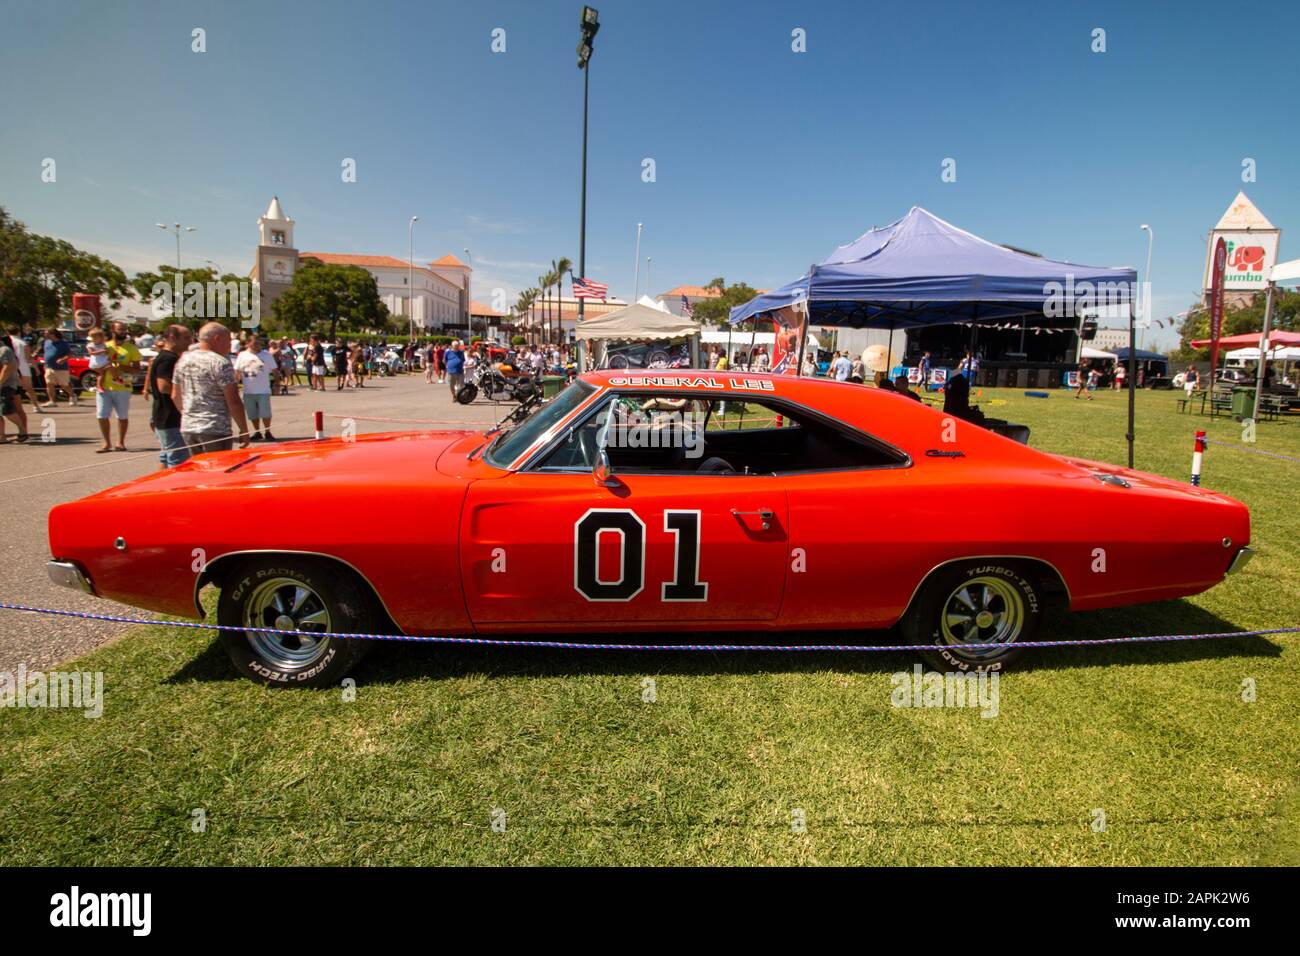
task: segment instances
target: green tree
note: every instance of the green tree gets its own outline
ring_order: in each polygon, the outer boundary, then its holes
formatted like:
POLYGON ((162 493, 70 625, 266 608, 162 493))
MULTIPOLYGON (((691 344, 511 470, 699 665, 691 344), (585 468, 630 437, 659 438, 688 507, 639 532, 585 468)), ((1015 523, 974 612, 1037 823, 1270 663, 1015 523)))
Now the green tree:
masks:
MULTIPOLYGON (((138 299, 144 303, 151 303, 157 298, 168 303, 168 310, 172 308, 177 272, 176 267, 165 265, 158 265, 157 270, 137 273, 129 282, 138 299), (163 292, 161 286, 166 286, 167 291, 163 292), (160 294, 155 297, 155 289, 160 294)), ((180 282, 183 297, 185 286, 191 283, 198 283, 206 288, 209 283, 219 282, 225 285, 251 282, 248 278, 229 273, 217 277, 215 270, 204 267, 200 268, 183 268, 180 272, 180 282)), ((205 316, 187 316, 182 313, 173 320, 195 330, 208 320, 205 316)), ((225 321, 222 317, 212 316, 219 321, 225 321)), ((167 321, 173 321, 171 317, 164 315, 167 321)), ((228 302, 232 309, 236 303, 228 302)))
MULTIPOLYGON (((1207 361, 1210 355, 1209 347, 1197 349, 1190 346, 1193 340, 1209 339, 1209 310, 1198 303, 1189 308, 1180 328, 1180 345, 1171 356, 1174 361, 1207 361)), ((1224 310, 1221 337, 1262 331, 1267 296, 1262 292, 1256 294, 1249 305, 1240 308, 1224 310)), ((1300 292, 1289 292, 1279 289, 1274 295, 1274 312, 1269 326, 1276 331, 1300 331, 1300 292)))
MULTIPOLYGON (((731 308, 745 303, 756 295, 757 291, 744 282, 724 287, 714 284, 723 280, 715 279, 707 288, 722 288, 722 294, 716 298, 701 300, 694 305, 694 318, 703 324, 720 326, 725 325, 731 308)), ((750 322, 740 324, 737 328, 747 330, 751 328, 750 322)))
POLYGON ((70 314, 73 293, 97 294, 115 306, 130 289, 125 273, 110 261, 78 249, 66 241, 28 232, 25 226, 0 207, 0 320, 7 324, 54 325, 62 314, 70 314))
POLYGON ((300 265, 290 288, 278 297, 273 306, 275 317, 284 328, 303 333, 314 331, 326 333, 332 340, 341 326, 348 331, 387 330, 390 313, 379 297, 375 278, 362 267, 325 264, 313 259, 304 259, 300 265))

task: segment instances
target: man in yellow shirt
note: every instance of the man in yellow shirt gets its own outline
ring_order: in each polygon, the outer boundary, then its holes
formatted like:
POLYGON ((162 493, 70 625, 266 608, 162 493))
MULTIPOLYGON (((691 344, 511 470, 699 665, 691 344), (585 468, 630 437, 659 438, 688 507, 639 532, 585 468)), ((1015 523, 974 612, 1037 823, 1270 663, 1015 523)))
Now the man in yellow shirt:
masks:
POLYGON ((125 440, 128 428, 129 406, 133 388, 134 375, 140 368, 141 354, 130 338, 125 323, 119 321, 112 324, 112 336, 106 343, 109 360, 109 365, 96 392, 96 411, 99 428, 104 444, 99 453, 112 451, 110 418, 115 414, 118 420, 118 432, 117 451, 126 451, 125 440))

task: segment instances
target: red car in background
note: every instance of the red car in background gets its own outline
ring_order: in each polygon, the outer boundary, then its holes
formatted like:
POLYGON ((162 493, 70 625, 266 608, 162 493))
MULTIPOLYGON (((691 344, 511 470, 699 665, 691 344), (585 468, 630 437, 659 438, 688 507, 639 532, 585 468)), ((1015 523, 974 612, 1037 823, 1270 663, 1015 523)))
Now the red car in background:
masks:
POLYGON ((239 672, 276 685, 334 685, 365 652, 366 642, 326 636, 328 632, 424 635, 536 635, 579 632, 656 633, 883 628, 893 626, 936 667, 964 670, 1000 670, 1038 633, 1048 607, 1084 610, 1164 600, 1204 592, 1249 560, 1250 518, 1245 505, 1207 489, 1121 467, 1040 452, 895 393, 825 380, 749 373, 663 370, 587 373, 525 420, 498 430, 401 432, 212 453, 53 509, 49 514, 50 574, 57 582, 141 608, 190 618, 201 616, 200 590, 217 585, 219 623, 251 629, 219 637, 239 672), (339 523, 328 516, 369 513, 399 500, 423 521, 339 523), (290 523, 228 520, 252 508, 258 514, 317 514, 321 519, 290 523))
MULTIPOLYGON (((71 352, 68 362, 70 383, 82 391, 94 391, 96 384, 96 374, 89 369, 89 359, 86 339, 75 339, 65 333, 64 340, 69 345, 71 352)), ((39 339, 34 345, 34 384, 36 388, 44 389, 44 380, 43 339, 39 339)), ((133 376, 133 387, 137 390, 142 390, 145 382, 145 373, 150 359, 157 353, 151 349, 141 349, 142 358, 140 370, 133 376)))

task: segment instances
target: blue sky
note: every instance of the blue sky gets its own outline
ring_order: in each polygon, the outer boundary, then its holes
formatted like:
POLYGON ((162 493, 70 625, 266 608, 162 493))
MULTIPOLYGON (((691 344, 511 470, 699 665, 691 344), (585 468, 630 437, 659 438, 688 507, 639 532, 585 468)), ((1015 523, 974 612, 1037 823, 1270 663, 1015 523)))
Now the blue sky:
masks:
MULTIPOLYGON (((987 238, 1077 262, 1145 267, 1147 221, 1156 234, 1152 275, 1159 314, 1181 311, 1199 288, 1206 233, 1241 188, 1283 232, 1282 258, 1300 252, 1287 230, 1300 227, 1300 131, 1279 104, 1295 95, 1300 6, 1262 3, 1248 9, 1205 3, 984 4, 730 3, 602 0, 592 79, 587 272, 624 296, 631 292, 636 224, 643 221, 642 257, 653 256, 651 293, 720 275, 767 288, 789 280, 839 245, 917 205, 987 238), (957 182, 940 182, 941 161, 957 160, 957 182), (1258 182, 1242 184, 1241 161, 1256 160, 1258 182), (1089 50, 1095 27, 1106 29, 1106 53, 1089 50), (793 29, 806 30, 807 53, 791 52, 793 29), (657 182, 642 182, 642 159, 654 158, 657 182)), ((417 214, 416 259, 471 249, 481 301, 498 285, 513 295, 560 254, 577 259, 582 75, 575 65, 579 2, 130 2, 109 4, 4 0, 0 19, 0 202, 31 227, 108 256, 130 271, 174 259, 174 241, 153 223, 181 221, 199 230, 185 239, 185 260, 246 272, 252 261, 257 219, 275 193, 296 222, 299 249, 406 256, 408 218, 417 214), (191 52, 191 30, 206 30, 207 53, 191 52), (342 183, 340 163, 356 159, 357 183, 342 183), (506 53, 491 52, 491 30, 506 30, 506 53), (57 182, 41 182, 41 161, 57 162, 57 182)))

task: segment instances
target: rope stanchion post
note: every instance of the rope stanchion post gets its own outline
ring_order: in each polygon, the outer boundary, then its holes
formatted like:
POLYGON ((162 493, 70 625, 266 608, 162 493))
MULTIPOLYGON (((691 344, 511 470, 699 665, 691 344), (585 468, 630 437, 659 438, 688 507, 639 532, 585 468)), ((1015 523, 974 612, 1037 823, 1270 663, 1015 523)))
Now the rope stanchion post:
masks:
POLYGON ((324 431, 324 413, 320 410, 314 411, 314 434, 315 440, 323 440, 325 436, 324 431))
POLYGON ((1191 470, 1191 484, 1198 487, 1201 482, 1201 476, 1203 457, 1206 447, 1206 431, 1199 430, 1195 433, 1194 448, 1191 470))

